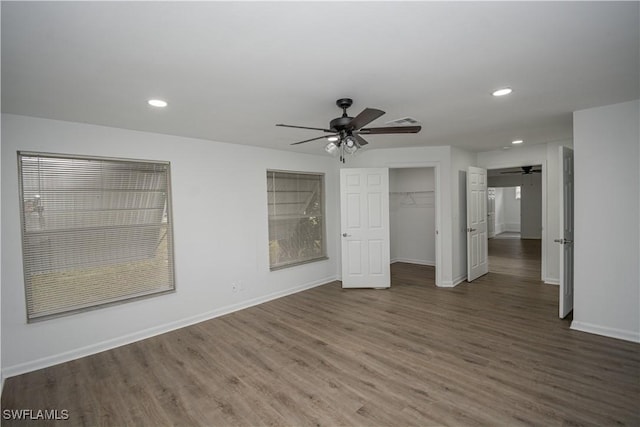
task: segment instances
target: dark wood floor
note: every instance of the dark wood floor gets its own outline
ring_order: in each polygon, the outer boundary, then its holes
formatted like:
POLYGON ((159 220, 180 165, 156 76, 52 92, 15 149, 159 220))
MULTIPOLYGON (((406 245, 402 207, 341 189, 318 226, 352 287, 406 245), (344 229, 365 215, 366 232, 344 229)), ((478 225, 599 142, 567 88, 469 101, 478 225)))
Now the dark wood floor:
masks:
MULTIPOLYGON (((391 290, 344 290, 335 282, 196 325, 82 359, 8 379, 2 397, 2 408, 67 409, 71 419, 58 425, 150 426, 359 425, 367 426, 450 425, 596 425, 640 425, 640 345, 570 330, 567 322, 557 318, 557 288, 526 277, 492 271, 471 284, 463 283, 452 289, 435 288, 433 268, 406 264, 393 264, 391 290)), ((3 425, 22 425, 17 422, 3 421, 3 425)))
POLYGON ((514 275, 535 280, 541 280, 541 240, 537 239, 506 239, 494 238, 488 240, 488 250, 489 268, 490 272, 514 275))

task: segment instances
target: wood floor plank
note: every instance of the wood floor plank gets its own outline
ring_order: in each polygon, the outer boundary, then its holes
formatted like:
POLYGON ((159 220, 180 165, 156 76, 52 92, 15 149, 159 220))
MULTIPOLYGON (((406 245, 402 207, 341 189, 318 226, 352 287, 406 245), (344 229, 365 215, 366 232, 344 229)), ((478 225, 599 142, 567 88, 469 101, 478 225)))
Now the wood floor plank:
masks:
MULTIPOLYGON (((640 345, 570 330, 570 321, 557 319, 558 287, 539 282, 539 245, 534 241, 502 239, 490 249, 490 273, 471 283, 463 283, 452 289, 436 288, 434 267, 397 263, 392 265, 392 286, 390 290, 345 289, 335 282, 116 349, 6 380, 2 398, 2 409, 68 409, 71 419, 37 425, 92 426, 305 426, 488 425, 525 426, 574 425, 640 425, 640 345)), ((3 420, 2 426, 31 425, 21 421, 3 420)))

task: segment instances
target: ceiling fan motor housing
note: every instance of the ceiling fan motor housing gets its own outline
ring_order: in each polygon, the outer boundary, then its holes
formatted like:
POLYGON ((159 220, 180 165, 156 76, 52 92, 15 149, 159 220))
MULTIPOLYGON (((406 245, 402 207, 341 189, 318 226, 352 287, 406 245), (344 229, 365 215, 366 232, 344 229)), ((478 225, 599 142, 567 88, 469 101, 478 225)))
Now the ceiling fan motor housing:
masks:
POLYGON ((353 118, 348 116, 344 116, 342 117, 336 118, 330 121, 330 129, 334 131, 339 132, 345 129, 350 123, 353 118))
POLYGON ((353 118, 347 116, 346 110, 353 104, 353 100, 349 98, 341 98, 336 101, 336 105, 343 110, 343 115, 330 121, 330 129, 334 131, 339 132, 345 129, 350 123, 353 118))

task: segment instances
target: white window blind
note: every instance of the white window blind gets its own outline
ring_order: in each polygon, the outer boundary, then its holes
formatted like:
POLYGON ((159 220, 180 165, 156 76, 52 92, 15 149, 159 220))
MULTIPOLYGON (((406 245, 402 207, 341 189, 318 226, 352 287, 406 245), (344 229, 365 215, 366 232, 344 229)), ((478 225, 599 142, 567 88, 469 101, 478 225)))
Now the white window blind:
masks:
POLYGON ((268 195, 270 266, 272 270, 322 259, 326 259, 324 220, 324 175, 298 172, 267 171, 268 195))
POLYGON ((30 321, 140 297, 174 291, 174 276, 170 198, 170 168, 168 163, 96 158, 81 158, 44 154, 18 152, 22 223, 23 253, 27 317, 30 321))

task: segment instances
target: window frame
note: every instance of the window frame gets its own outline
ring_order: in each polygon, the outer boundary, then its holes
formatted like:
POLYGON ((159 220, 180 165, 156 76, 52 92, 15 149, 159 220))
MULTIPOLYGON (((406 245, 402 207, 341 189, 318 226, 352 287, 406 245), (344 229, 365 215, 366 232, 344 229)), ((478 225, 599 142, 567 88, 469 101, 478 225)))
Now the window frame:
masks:
POLYGON ((319 194, 321 202, 321 223, 322 233, 321 231, 322 254, 314 258, 291 262, 284 264, 273 266, 271 258, 271 251, 269 250, 268 258, 269 268, 270 271, 276 271, 302 265, 328 260, 327 250, 326 215, 326 203, 325 178, 326 174, 322 172, 299 171, 275 169, 267 169, 265 174, 267 187, 267 221, 268 243, 271 243, 270 233, 271 217, 269 213, 269 184, 270 174, 283 174, 316 176, 320 178, 321 189, 319 194))
POLYGON ((25 298, 25 314, 27 324, 35 323, 118 305, 177 292, 175 255, 173 225, 171 163, 168 161, 84 155, 17 150, 17 166, 20 228, 21 250, 23 273, 23 287, 25 298), (74 308, 58 312, 35 316, 29 314, 29 298, 27 284, 30 283, 27 276, 28 272, 26 254, 26 225, 24 208, 25 204, 24 180, 22 162, 22 157, 35 157, 68 160, 79 160, 130 163, 145 163, 166 166, 166 199, 165 212, 167 220, 167 259, 170 265, 168 279, 170 280, 171 288, 140 295, 127 296, 114 300, 94 303, 83 307, 74 308))

